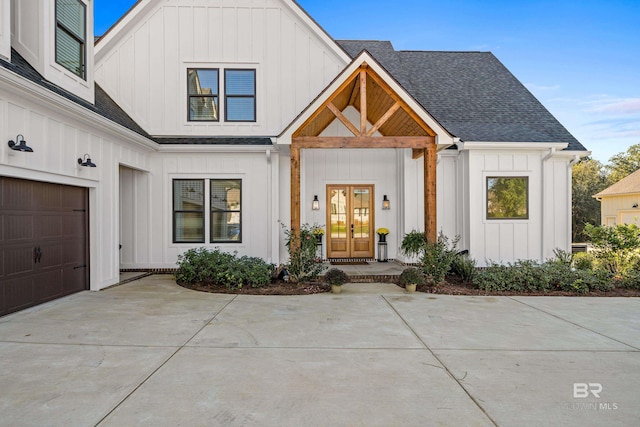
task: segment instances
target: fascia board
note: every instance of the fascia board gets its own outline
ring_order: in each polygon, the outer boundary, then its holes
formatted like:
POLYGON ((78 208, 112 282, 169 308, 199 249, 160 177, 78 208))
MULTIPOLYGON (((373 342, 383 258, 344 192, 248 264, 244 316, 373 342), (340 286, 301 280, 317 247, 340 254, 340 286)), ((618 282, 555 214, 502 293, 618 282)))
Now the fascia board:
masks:
POLYGON ((138 0, 119 20, 108 29, 94 45, 94 64, 97 66, 99 62, 106 54, 111 46, 117 43, 122 37, 126 35, 126 29, 131 25, 137 23, 147 15, 147 10, 153 7, 160 6, 160 2, 156 0, 138 0))
POLYGON ((277 151, 273 146, 265 145, 233 145, 229 144, 225 145, 209 144, 159 144, 155 150, 161 153, 267 153, 273 151, 277 151))
MULTIPOLYGON (((568 143, 548 142, 493 142, 471 141, 465 141, 462 145, 461 150, 500 150, 504 149, 517 150, 545 150, 553 148, 558 150, 562 150, 568 146, 568 143)), ((571 152, 574 153, 584 153, 582 152, 571 152)), ((556 154, 560 154, 557 150, 556 154)))
POLYGON ((3 89, 22 97, 47 108, 61 112, 73 118, 82 122, 90 127, 96 128, 119 137, 140 147, 150 151, 157 151, 157 144, 141 135, 69 100, 7 70, 0 68, 0 83, 3 89))

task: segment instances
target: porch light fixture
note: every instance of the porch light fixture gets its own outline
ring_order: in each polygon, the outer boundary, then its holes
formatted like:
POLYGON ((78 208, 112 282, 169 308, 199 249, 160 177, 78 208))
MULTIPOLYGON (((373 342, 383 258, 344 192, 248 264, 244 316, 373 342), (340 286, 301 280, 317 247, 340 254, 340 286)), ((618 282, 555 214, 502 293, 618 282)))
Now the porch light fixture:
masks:
POLYGON ((312 202, 312 210, 318 210, 320 209, 318 197, 317 195, 314 195, 314 198, 312 202))
POLYGON ((384 195, 383 198, 382 205, 382 209, 385 210, 389 210, 390 208, 390 202, 386 195, 384 195))
POLYGON ((26 145, 26 142, 22 134, 18 134, 15 142, 12 140, 8 141, 8 145, 12 150, 24 152, 33 152, 32 148, 26 145))
POLYGON ((639 204, 638 206, 638 203, 634 203, 632 206, 632 208, 638 208, 639 204))
POLYGON ((79 165, 83 166, 84 167, 96 167, 96 164, 92 162, 89 154, 85 154, 82 158, 78 158, 77 160, 79 165))

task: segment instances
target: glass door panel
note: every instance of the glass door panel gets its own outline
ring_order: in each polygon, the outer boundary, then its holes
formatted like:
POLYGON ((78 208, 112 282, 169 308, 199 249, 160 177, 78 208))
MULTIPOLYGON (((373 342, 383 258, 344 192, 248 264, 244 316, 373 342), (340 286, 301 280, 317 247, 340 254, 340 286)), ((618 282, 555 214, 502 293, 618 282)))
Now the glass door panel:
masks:
POLYGON ((373 224, 373 185, 327 185, 327 198, 329 231, 327 238, 327 257, 332 258, 373 258, 373 240, 372 236, 373 224))

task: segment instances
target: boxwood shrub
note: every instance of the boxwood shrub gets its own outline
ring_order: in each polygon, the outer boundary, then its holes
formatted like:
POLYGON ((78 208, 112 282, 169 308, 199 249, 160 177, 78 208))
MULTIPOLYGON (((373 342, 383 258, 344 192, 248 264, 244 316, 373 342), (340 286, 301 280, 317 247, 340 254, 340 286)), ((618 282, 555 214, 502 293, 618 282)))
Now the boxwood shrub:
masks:
POLYGON ((224 285, 229 288, 240 288, 244 286, 259 287, 270 284, 274 266, 259 258, 246 256, 238 257, 234 254, 223 252, 216 248, 212 250, 205 248, 189 249, 178 257, 178 269, 175 275, 177 283, 183 285, 224 285))

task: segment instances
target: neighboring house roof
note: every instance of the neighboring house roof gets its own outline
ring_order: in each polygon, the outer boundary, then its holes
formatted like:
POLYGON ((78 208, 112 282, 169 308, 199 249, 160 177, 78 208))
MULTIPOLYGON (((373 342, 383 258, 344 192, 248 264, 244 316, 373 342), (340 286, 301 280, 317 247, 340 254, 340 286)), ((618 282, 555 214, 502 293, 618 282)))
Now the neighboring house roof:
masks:
POLYGON ((594 197, 599 198, 608 196, 612 196, 626 194, 640 193, 640 169, 631 174, 595 195, 594 197))
POLYGON ((560 142, 569 144, 566 151, 586 151, 585 147, 570 134, 555 118, 494 55, 488 52, 396 51, 389 41, 375 41, 339 40, 338 43, 354 58, 363 50, 368 51, 428 112, 452 134, 464 141, 491 142, 560 142))

